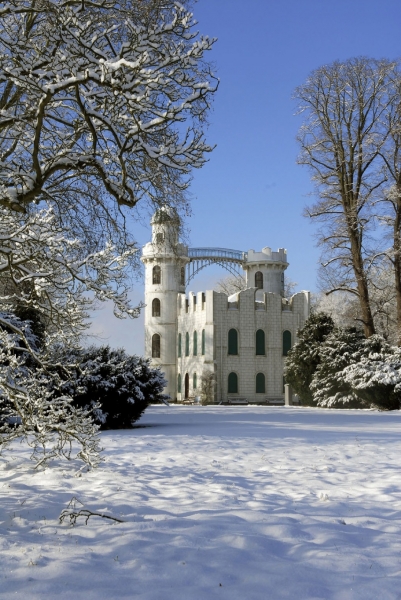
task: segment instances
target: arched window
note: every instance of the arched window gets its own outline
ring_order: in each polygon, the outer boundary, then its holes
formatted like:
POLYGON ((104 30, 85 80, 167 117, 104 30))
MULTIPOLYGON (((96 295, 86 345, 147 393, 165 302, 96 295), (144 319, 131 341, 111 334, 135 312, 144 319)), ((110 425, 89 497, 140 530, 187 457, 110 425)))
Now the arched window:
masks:
POLYGON ((160 317, 161 311, 161 304, 159 299, 158 298, 154 298, 152 302, 152 316, 155 317, 160 317))
POLYGON ((181 357, 182 355, 182 336, 180 332, 178 335, 178 357, 181 357))
POLYGON ((161 354, 160 347, 160 335, 155 333, 152 337, 152 358, 160 358, 160 352, 161 354))
POLYGON ((265 355, 265 333, 262 329, 258 329, 256 333, 256 355, 265 355))
POLYGON ((180 270, 180 284, 181 286, 185 286, 185 268, 183 265, 180 270))
POLYGON ((238 377, 236 373, 235 372, 231 372, 228 376, 228 393, 238 393, 238 377))
POLYGON ((195 372, 193 375, 193 389, 196 390, 197 388, 197 375, 195 372))
POLYGON ((152 274, 152 280, 153 284, 160 284, 161 282, 161 270, 160 266, 157 266, 157 265, 153 267, 152 274))
POLYGON ((289 351, 291 348, 291 332, 287 330, 283 332, 283 356, 287 356, 289 351))
POLYGON ((189 334, 187 331, 185 339, 185 356, 189 356, 189 334))
POLYGON ((228 333, 228 354, 231 355, 238 355, 238 333, 236 329, 230 329, 228 333))
POLYGON ((188 373, 186 373, 184 382, 185 388, 185 399, 188 399, 189 395, 189 377, 188 373))
POLYGON ((197 333, 195 330, 193 333, 193 355, 196 356, 197 356, 197 333))
POLYGON ((263 289, 263 273, 259 271, 255 273, 255 287, 259 289, 263 289))
POLYGON ((256 393, 265 393, 265 375, 262 373, 258 373, 256 376, 256 393))
POLYGON ((202 355, 205 355, 205 329, 203 329, 202 332, 202 340, 201 342, 202 346, 202 350, 201 348, 202 355))
POLYGON ((181 374, 178 374, 177 383, 177 393, 181 393, 181 374))

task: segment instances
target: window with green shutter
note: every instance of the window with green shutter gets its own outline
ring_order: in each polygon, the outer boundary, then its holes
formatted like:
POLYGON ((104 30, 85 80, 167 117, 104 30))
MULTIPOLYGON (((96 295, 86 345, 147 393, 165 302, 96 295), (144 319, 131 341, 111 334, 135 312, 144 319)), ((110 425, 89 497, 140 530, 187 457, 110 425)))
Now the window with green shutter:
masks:
POLYGON ((265 355, 265 333, 262 329, 258 329, 256 333, 256 355, 265 355))
POLYGON ((202 341, 201 339, 202 346, 202 350, 201 348, 202 355, 205 355, 205 329, 203 329, 202 332, 202 341))
POLYGON ((256 376, 256 393, 265 393, 265 375, 262 373, 258 373, 256 376))
POLYGON ((185 356, 189 356, 189 334, 187 331, 185 339, 185 356))
POLYGON ((180 393, 181 393, 181 376, 182 375, 178 374, 177 385, 177 392, 180 393))
POLYGON ((283 356, 287 356, 289 351, 291 348, 291 332, 287 330, 283 332, 283 356))
POLYGON ((196 356, 197 356, 197 333, 198 332, 194 331, 193 336, 193 355, 196 356))
POLYGON ((181 357, 182 355, 182 336, 180 332, 178 335, 178 357, 181 357))
POLYGON ((236 329, 230 329, 228 333, 228 354, 231 355, 238 355, 238 333, 236 329))
POLYGON ((231 372, 228 376, 228 393, 238 393, 238 377, 236 373, 235 372, 231 372))
POLYGON ((195 372, 193 375, 193 389, 196 390, 197 388, 197 375, 195 372))

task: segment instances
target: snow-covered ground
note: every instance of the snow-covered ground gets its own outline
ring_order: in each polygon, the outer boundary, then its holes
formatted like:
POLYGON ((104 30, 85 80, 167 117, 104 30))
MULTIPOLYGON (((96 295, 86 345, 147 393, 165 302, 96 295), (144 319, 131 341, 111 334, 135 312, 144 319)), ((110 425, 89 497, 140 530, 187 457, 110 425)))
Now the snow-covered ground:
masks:
POLYGON ((28 459, 29 452, 17 444, 0 459, 0 598, 66 599, 220 600, 331 599, 392 600, 401 598, 401 414, 321 409, 242 407, 155 407, 149 407, 136 430, 102 432, 105 461, 98 470, 76 477, 70 462, 35 473, 28 459), (74 527, 58 523, 58 516, 74 497, 87 508, 123 519, 121 525, 95 516, 86 524, 81 518, 74 527))

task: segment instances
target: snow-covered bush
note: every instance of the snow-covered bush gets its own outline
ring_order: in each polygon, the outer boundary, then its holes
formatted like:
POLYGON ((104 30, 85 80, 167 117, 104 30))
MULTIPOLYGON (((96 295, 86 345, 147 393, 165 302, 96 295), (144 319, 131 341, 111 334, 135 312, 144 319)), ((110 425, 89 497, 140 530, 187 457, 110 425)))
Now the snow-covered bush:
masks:
POLYGON ((320 347, 320 362, 314 374, 310 389, 313 395, 313 400, 317 405, 325 407, 340 407, 357 408, 374 406, 381 409, 390 410, 399 409, 401 405, 401 349, 391 346, 378 334, 366 339, 361 332, 351 328, 347 329, 335 328, 320 347))
POLYGON ((116 316, 138 316, 139 308, 130 308, 125 267, 130 256, 135 255, 136 250, 133 246, 121 254, 110 243, 88 254, 79 239, 72 237, 69 230, 61 227, 53 211, 32 209, 25 215, 16 217, 14 212, 0 207, 0 301, 3 311, 0 317, 0 393, 3 417, 3 424, 0 431, 0 448, 18 436, 34 447, 33 457, 39 462, 58 455, 70 457, 73 449, 75 456, 94 466, 99 459, 96 433, 97 429, 87 410, 71 406, 71 397, 60 388, 71 377, 77 368, 74 353, 79 344, 80 337, 88 326, 88 313, 96 301, 109 300, 114 302, 116 316), (61 345, 72 360, 58 360, 53 349, 61 345), (31 317, 29 327, 23 319, 31 317), (51 402, 55 395, 58 402, 51 402), (16 311, 22 318, 15 316, 16 311))
POLYGON ((353 393, 365 406, 374 406, 386 410, 396 410, 401 408, 401 349, 390 345, 378 335, 374 335, 364 341, 361 347, 354 356, 352 363, 345 367, 342 374, 345 382, 350 385, 353 393))
POLYGON ((73 406, 86 409, 94 406, 94 420, 103 429, 130 428, 140 417, 149 403, 161 401, 168 399, 163 393, 166 382, 159 369, 150 367, 149 360, 133 355, 128 355, 123 349, 113 350, 107 346, 102 347, 92 347, 84 351, 79 358, 79 368, 76 372, 75 378, 66 383, 63 389, 73 397, 73 406))
POLYGON ((323 313, 312 313, 302 329, 298 331, 298 341, 293 347, 288 354, 285 367, 285 381, 292 386, 293 391, 298 395, 301 401, 302 405, 316 405, 310 386, 315 372, 320 362, 320 351, 321 345, 334 328, 334 323, 331 317, 323 313))
POLYGON ((359 408, 363 405, 354 392, 351 383, 345 378, 344 369, 357 359, 358 353, 366 340, 362 332, 354 328, 341 329, 336 327, 326 338, 319 348, 320 363, 316 369, 310 387, 314 402, 320 406, 331 407, 338 407, 359 408))
POLYGON ((43 464, 56 457, 63 457, 69 459, 76 457, 91 467, 97 465, 100 459, 99 454, 98 426, 93 423, 92 410, 72 406, 72 397, 60 390, 64 380, 60 375, 69 376, 71 365, 66 364, 50 365, 48 347, 36 352, 35 339, 27 323, 22 322, 12 314, 2 313, 0 332, 0 451, 15 439, 23 440, 33 449, 32 458, 38 466, 43 464), (55 399, 54 389, 60 392, 55 399))

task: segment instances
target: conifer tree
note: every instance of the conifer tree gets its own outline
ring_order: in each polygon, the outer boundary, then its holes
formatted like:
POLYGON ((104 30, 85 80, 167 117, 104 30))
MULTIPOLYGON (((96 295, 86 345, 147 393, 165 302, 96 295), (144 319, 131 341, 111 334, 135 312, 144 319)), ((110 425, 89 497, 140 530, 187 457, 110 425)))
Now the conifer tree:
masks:
POLYGON ((331 317, 323 313, 312 313, 302 329, 298 333, 298 341, 288 354, 285 370, 285 381, 292 386, 293 390, 299 397, 303 405, 316 405, 310 387, 314 374, 320 362, 320 349, 321 345, 334 328, 334 323, 331 317))

